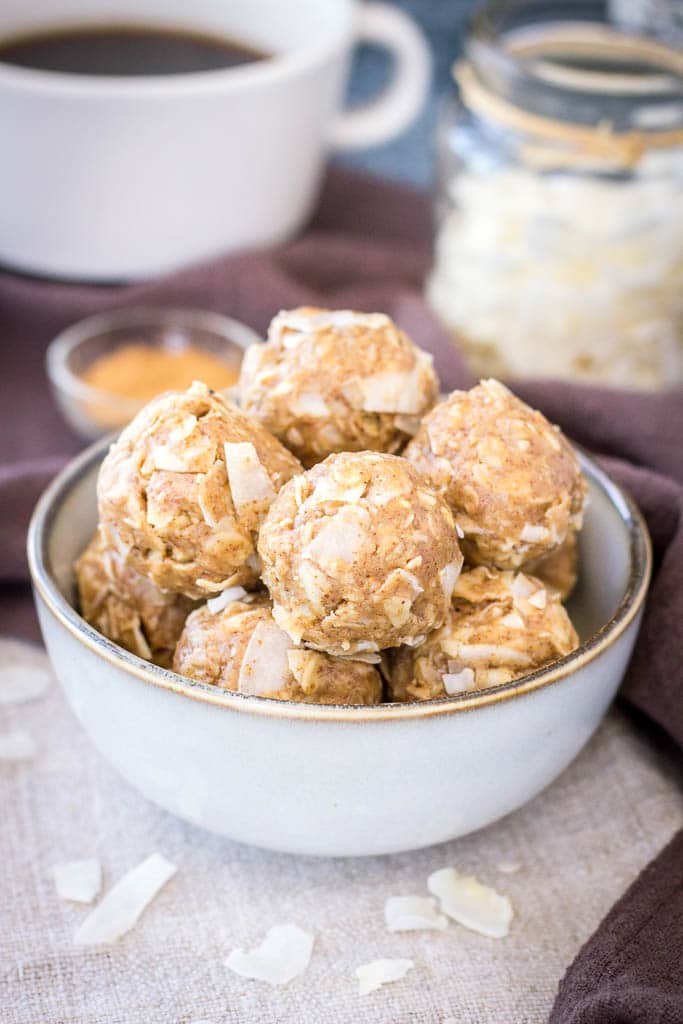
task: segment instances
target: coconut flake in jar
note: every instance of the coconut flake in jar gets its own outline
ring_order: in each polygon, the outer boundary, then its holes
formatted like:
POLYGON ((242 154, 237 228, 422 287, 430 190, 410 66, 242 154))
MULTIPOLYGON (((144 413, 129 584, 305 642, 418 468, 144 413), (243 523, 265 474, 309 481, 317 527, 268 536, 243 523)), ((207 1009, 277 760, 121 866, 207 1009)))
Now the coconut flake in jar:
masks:
POLYGON ((444 123, 441 141, 442 185, 434 267, 427 284, 428 297, 479 375, 565 377, 616 386, 655 389, 683 381, 683 56, 657 42, 635 40, 636 56, 624 52, 625 36, 598 24, 547 23, 510 31, 489 21, 485 29, 475 23, 470 40, 487 30, 512 69, 509 79, 494 86, 470 45, 470 62, 456 67, 462 102, 444 123), (631 60, 633 73, 624 73, 623 61, 631 60))

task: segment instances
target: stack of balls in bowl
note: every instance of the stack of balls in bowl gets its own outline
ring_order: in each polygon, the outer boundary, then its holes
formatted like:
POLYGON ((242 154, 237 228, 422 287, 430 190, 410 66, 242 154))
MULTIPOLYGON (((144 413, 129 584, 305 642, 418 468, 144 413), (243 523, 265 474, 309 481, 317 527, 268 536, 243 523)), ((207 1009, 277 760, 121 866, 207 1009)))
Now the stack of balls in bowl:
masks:
POLYGON ((576 535, 581 526, 587 486, 573 450, 559 430, 493 379, 439 401, 439 385, 430 360, 386 315, 302 308, 276 315, 264 344, 253 346, 245 356, 239 384, 239 407, 202 384, 154 398, 131 422, 107 453, 98 478, 99 526, 76 566, 81 611, 93 627, 133 653, 195 680, 242 693, 309 703, 359 704, 435 699, 506 683, 566 655, 578 645, 577 635, 563 605, 576 580, 576 535))

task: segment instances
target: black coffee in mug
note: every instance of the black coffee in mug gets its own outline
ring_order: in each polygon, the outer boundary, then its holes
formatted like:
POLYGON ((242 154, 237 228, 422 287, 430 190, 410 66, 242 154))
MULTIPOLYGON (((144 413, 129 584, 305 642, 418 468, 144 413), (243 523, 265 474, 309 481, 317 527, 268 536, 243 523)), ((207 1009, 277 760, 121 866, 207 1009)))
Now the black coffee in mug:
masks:
POLYGON ((168 75, 232 68, 266 59, 269 55, 233 39, 180 29, 141 25, 104 25, 100 26, 76 26, 27 34, 0 41, 0 62, 33 69, 83 75, 122 76, 168 75))

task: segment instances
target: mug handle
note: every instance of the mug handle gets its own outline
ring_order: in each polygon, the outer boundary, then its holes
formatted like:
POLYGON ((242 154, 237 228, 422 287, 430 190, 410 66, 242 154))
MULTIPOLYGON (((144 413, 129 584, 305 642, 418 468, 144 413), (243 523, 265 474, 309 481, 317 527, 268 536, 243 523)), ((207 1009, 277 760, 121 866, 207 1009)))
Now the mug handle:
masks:
POLYGON ((333 147, 354 150, 382 144, 400 134, 419 114, 426 100, 431 82, 432 62, 429 47, 424 35, 414 21, 400 10, 381 2, 368 2, 360 6, 356 40, 380 45, 391 53, 395 62, 395 70, 391 81, 380 95, 359 107, 342 113, 333 125, 330 140, 333 147))

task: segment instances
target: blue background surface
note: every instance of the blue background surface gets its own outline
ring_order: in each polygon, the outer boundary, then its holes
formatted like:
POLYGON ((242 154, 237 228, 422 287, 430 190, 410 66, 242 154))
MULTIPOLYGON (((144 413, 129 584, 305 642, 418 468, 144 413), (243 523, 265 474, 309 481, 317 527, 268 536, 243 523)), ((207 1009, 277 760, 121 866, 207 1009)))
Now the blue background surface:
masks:
MULTIPOLYGON (((465 20, 473 5, 473 0, 390 0, 393 4, 411 15, 420 25, 429 40, 434 62, 434 75, 430 100, 423 114, 405 134, 383 147, 340 158, 339 162, 425 187, 432 183, 435 120, 438 98, 446 92, 455 88, 451 76, 451 64, 460 52, 465 20)), ((357 102, 376 93, 391 73, 391 61, 387 55, 373 48, 361 46, 356 50, 349 92, 349 103, 357 102)))

